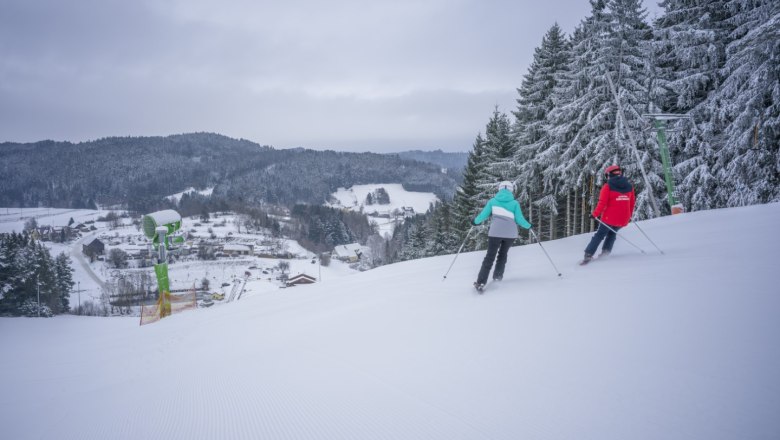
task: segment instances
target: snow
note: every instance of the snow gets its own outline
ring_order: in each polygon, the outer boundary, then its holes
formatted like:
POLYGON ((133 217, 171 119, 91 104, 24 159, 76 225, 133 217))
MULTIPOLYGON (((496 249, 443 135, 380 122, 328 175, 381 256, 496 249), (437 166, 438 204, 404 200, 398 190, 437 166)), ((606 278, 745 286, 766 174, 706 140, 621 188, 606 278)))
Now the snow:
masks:
POLYGON ((339 188, 336 193, 331 194, 333 201, 325 204, 328 206, 347 209, 358 212, 365 212, 370 221, 376 222, 379 228, 379 235, 392 235, 395 225, 395 214, 400 212, 403 217, 403 208, 412 208, 416 214, 423 214, 429 209, 429 205, 439 200, 435 194, 427 192, 414 192, 405 190, 401 184, 369 184, 367 185, 356 185, 349 188, 339 188), (377 204, 365 205, 367 195, 383 187, 391 200, 389 204, 377 204))
POLYGON ((202 190, 198 190, 194 187, 190 187, 183 191, 166 197, 166 198, 178 204, 180 202, 181 198, 184 194, 191 193, 197 193, 204 196, 210 196, 212 193, 214 188, 210 187, 202 190))
POLYGON ((67 226, 72 217, 74 221, 74 226, 89 221, 93 221, 102 216, 106 216, 110 211, 106 210, 72 209, 44 208, 0 208, 0 233, 21 232, 27 219, 34 217, 40 226, 47 225, 55 227, 60 227, 67 226))
POLYGON ((610 260, 577 266, 590 234, 543 243, 564 276, 558 277, 538 244, 511 248, 504 282, 489 285, 484 295, 475 294, 471 286, 485 252, 462 253, 445 281, 442 277, 454 259, 452 255, 400 263, 346 276, 324 277, 319 284, 261 291, 262 279, 250 282, 255 294, 221 306, 185 312, 139 328, 136 318, 55 317, 50 319, 0 318, 0 425, 5 439, 214 439, 582 439, 767 439, 780 437, 780 368, 778 272, 780 203, 682 214, 639 223, 666 255, 659 254, 633 225, 620 232, 647 251, 643 255, 619 238, 610 260))
POLYGON ((157 226, 164 225, 171 223, 177 222, 181 220, 181 215, 177 211, 170 209, 154 212, 146 215, 154 220, 157 226))

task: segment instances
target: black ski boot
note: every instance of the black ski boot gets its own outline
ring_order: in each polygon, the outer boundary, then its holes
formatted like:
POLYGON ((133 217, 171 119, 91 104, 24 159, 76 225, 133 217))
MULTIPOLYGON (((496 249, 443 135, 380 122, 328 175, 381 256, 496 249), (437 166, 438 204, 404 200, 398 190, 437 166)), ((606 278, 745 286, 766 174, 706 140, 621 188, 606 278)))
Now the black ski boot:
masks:
POLYGON ((478 282, 474 282, 474 284, 473 284, 478 293, 482 294, 484 290, 485 286, 485 284, 482 284, 478 282))

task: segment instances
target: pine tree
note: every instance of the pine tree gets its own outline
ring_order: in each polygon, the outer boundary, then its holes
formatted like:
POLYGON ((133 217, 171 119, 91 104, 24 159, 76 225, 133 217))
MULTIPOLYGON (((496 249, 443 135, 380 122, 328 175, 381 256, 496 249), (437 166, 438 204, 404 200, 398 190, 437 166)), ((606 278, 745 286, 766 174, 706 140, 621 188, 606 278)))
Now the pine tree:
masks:
POLYGON ((72 274, 73 274, 73 270, 71 266, 71 261, 69 256, 63 252, 57 256, 54 263, 56 292, 59 300, 59 307, 63 313, 70 310, 69 302, 70 298, 70 292, 74 285, 72 274))
POLYGON ((463 175, 463 182, 457 189, 454 196, 452 209, 453 217, 453 229, 457 235, 465 239, 467 232, 471 227, 473 219, 481 208, 478 204, 480 191, 477 185, 485 167, 484 139, 480 133, 476 139, 470 152, 463 175))
POLYGON ((523 204, 529 205, 533 203, 545 205, 550 212, 557 212, 555 192, 560 180, 560 174, 557 169, 560 145, 552 142, 550 122, 548 116, 555 106, 553 95, 558 79, 567 72, 571 58, 570 45, 556 23, 545 35, 539 48, 535 50, 534 59, 518 91, 517 107, 514 128, 517 145, 514 160, 518 173, 516 177, 519 201, 523 204), (552 195, 551 199, 545 199, 545 195, 552 195))
POLYGON ((512 125, 508 116, 498 111, 496 107, 491 118, 486 126, 484 147, 485 165, 484 172, 478 180, 477 186, 482 192, 481 198, 487 200, 495 193, 497 182, 512 179, 516 173, 514 163, 516 144, 512 132, 512 125))
POLYGON ((429 256, 428 249, 428 243, 429 233, 425 224, 422 218, 406 219, 409 224, 408 237, 403 243, 399 256, 402 261, 424 258, 424 257, 429 256))
POLYGON ((731 14, 725 6, 728 0, 666 0, 660 4, 664 7, 664 14, 655 22, 655 55, 657 72, 661 78, 651 96, 655 104, 664 112, 690 115, 695 123, 680 122, 675 124, 680 130, 676 133, 669 133, 668 140, 669 151, 671 156, 679 201, 689 210, 708 209, 716 204, 714 195, 718 193, 718 182, 713 170, 718 141, 713 142, 713 134, 722 130, 721 124, 713 123, 714 107, 708 104, 708 99, 721 83, 721 70, 725 63, 727 38, 733 27, 729 22, 731 14))
POLYGON ((553 142, 560 145, 561 179, 566 184, 558 192, 578 190, 592 181, 596 186, 602 183, 604 166, 619 162, 629 175, 638 173, 641 164, 647 172, 651 188, 645 188, 644 182, 634 179, 638 192, 637 208, 640 218, 651 215, 648 190, 658 195, 664 190, 660 157, 649 149, 651 138, 644 138, 638 135, 643 127, 642 114, 648 110, 650 70, 645 60, 649 58, 650 29, 644 21, 645 12, 638 0, 610 0, 609 2, 593 0, 591 14, 575 31, 572 40, 572 61, 569 74, 563 74, 554 94, 556 105, 550 116, 553 142), (605 75, 610 75, 621 103, 625 120, 618 120, 618 107, 605 75), (635 134, 641 163, 637 161, 628 143, 627 130, 635 134))
POLYGON ((659 69, 663 70, 666 81, 663 85, 665 93, 660 94, 655 104, 666 112, 686 114, 706 100, 711 92, 717 88, 720 82, 720 71, 725 61, 726 34, 730 31, 726 21, 729 16, 726 6, 727 0, 664 0, 660 4, 664 9, 664 14, 655 22, 654 31, 656 39, 654 46, 659 69))
POLYGON ((603 78, 604 73, 601 66, 608 66, 606 40, 609 24, 605 0, 591 0, 591 14, 575 30, 570 41, 572 56, 569 67, 565 71, 559 72, 553 95, 555 107, 549 114, 549 122, 552 147, 560 152, 560 178, 570 185, 589 181, 591 176, 596 175, 605 162, 610 161, 609 135, 614 129, 614 114, 615 110, 612 106, 612 99, 603 78))
POLYGON ((451 205, 445 201, 438 203, 430 209, 428 215, 431 217, 429 229, 433 231, 433 239, 429 247, 431 255, 442 255, 456 252, 459 244, 458 239, 452 227, 451 205))
POLYGON ((722 147, 717 153, 713 170, 722 186, 717 206, 739 206, 780 200, 780 110, 780 11, 780 3, 772 0, 731 0, 728 6, 734 13, 731 21, 734 27, 727 49, 726 63, 723 69, 723 81, 721 86, 713 95, 711 100, 715 113, 715 120, 724 124, 721 140, 722 147))

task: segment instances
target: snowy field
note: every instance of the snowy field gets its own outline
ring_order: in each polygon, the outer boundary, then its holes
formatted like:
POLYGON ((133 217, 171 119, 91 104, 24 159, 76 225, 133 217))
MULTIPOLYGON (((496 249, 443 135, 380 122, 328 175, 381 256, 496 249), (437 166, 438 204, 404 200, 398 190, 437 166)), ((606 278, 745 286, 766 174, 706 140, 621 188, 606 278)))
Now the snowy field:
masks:
POLYGON ((304 286, 264 292, 223 306, 189 311, 140 328, 137 318, 54 317, 50 319, 0 318, 0 426, 6 439, 479 439, 780 439, 780 318, 780 274, 777 269, 780 258, 780 204, 682 214, 639 224, 666 253, 658 254, 633 225, 623 230, 625 237, 646 249, 643 255, 619 238, 611 258, 582 267, 576 265, 590 236, 585 235, 544 243, 563 275, 559 279, 538 244, 512 248, 504 282, 488 285, 485 295, 476 295, 471 287, 484 252, 461 254, 445 282, 442 277, 453 260, 453 255, 406 262, 304 286))
POLYGON ((439 199, 432 193, 406 191, 401 184, 370 184, 368 185, 356 185, 349 188, 339 188, 337 192, 331 194, 333 202, 325 205, 337 208, 345 208, 358 212, 362 211, 367 214, 369 220, 378 223, 380 235, 392 234, 395 224, 393 217, 394 212, 402 212, 404 207, 411 208, 418 214, 423 214, 428 210, 431 203, 435 203, 439 199), (379 188, 384 188, 390 199, 390 204, 376 204, 366 205, 366 200, 368 195, 379 188))
POLYGON ((168 199, 178 204, 184 194, 195 193, 204 196, 210 196, 213 192, 214 187, 210 187, 203 190, 198 190, 193 187, 189 187, 189 188, 183 191, 166 197, 168 199))

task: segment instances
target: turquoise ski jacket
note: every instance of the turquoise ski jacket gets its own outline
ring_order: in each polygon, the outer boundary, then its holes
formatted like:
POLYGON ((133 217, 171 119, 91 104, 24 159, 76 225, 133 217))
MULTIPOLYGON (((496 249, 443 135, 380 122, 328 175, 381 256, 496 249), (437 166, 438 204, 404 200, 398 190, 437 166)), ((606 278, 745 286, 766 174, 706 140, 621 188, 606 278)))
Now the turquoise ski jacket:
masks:
POLYGON ((517 225, 529 230, 533 226, 524 218, 519 204, 514 198, 512 192, 506 189, 501 189, 494 197, 489 200, 481 212, 474 220, 474 224, 480 224, 492 215, 491 225, 488 234, 491 237, 509 238, 513 239, 518 237, 517 225))

